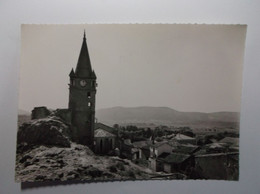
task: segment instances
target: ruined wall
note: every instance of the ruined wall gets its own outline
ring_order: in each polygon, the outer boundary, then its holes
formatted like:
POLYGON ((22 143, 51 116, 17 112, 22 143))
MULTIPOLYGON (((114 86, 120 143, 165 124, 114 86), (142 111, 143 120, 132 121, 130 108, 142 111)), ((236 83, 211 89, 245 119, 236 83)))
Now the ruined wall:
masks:
POLYGON ((44 106, 42 107, 35 107, 32 111, 31 115, 31 119, 39 119, 48 117, 50 115, 50 111, 44 106))
POLYGON ((70 124, 71 124, 71 111, 68 109, 58 109, 55 111, 55 115, 61 118, 65 123, 70 124))

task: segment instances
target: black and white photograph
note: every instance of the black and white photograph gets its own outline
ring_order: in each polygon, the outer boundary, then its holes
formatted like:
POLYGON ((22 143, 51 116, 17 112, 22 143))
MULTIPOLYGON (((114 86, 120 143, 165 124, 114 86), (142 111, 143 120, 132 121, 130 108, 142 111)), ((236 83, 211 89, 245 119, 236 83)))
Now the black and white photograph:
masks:
POLYGON ((226 180, 239 181, 239 156, 240 120, 243 66, 246 33, 247 25, 195 24, 69 24, 64 25, 24 24, 21 27, 21 52, 19 82, 19 94, 15 178, 16 182, 59 181, 79 180, 94 181, 140 180, 226 180))

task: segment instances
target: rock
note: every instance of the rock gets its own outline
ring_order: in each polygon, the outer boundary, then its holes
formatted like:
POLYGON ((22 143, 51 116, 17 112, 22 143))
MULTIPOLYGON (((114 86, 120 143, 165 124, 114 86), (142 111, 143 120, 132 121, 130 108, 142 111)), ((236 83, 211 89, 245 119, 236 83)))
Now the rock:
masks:
POLYGON ((33 158, 29 155, 25 155, 19 160, 20 163, 24 163, 24 162, 28 160, 26 159, 31 159, 33 158))
POLYGON ((40 180, 45 180, 46 178, 46 176, 41 175, 37 175, 39 176, 36 176, 35 180, 39 181, 40 180))
POLYGON ((152 176, 149 169, 147 169, 138 166, 126 159, 121 159, 117 157, 97 156, 86 146, 76 144, 72 142, 70 147, 59 147, 55 146, 51 147, 42 145, 33 147, 24 153, 17 155, 16 168, 16 180, 22 182, 42 181, 59 180, 63 181, 70 180, 117 180, 122 179, 122 180, 138 178, 139 179, 146 179, 152 176))
POLYGON ((117 172, 117 168, 114 166, 110 166, 109 171, 114 173, 117 172))
POLYGON ((35 163, 39 162, 39 159, 37 158, 35 159, 31 162, 35 163))
POLYGON ((32 163, 28 161, 27 160, 24 164, 24 168, 25 167, 32 165, 32 163))
POLYGON ((18 147, 23 144, 27 145, 45 145, 61 147, 70 147, 70 131, 69 127, 56 117, 51 117, 49 118, 48 118, 33 120, 20 126, 18 131, 17 140, 18 147))
POLYGON ((116 166, 120 171, 124 171, 125 169, 125 165, 124 167, 123 163, 119 162, 116 164, 116 166))
POLYGON ((87 174, 93 177, 93 178, 100 177, 101 177, 103 173, 101 173, 103 172, 98 169, 93 167, 87 171, 87 174))

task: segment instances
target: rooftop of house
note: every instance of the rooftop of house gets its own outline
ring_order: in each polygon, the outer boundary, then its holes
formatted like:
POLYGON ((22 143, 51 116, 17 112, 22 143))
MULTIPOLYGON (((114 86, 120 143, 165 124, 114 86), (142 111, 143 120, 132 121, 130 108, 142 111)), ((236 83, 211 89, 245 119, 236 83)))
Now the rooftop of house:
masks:
POLYGON ((226 147, 226 143, 209 143, 211 144, 207 144, 206 147, 210 149, 222 149, 226 147))
POLYGON ((115 135, 104 130, 100 128, 96 129, 94 133, 94 137, 115 137, 115 135))
POLYGON ((239 143, 239 138, 233 137, 226 137, 222 139, 218 142, 223 143, 228 143, 236 145, 240 144, 239 143))
POLYGON ((180 145, 176 147, 173 149, 173 153, 174 152, 180 153, 191 154, 199 148, 199 146, 190 146, 184 145, 180 145))
POLYGON ((146 147, 152 145, 152 141, 150 140, 146 140, 148 141, 137 141, 132 143, 134 147, 141 148, 146 147))
POLYGON ((180 143, 175 140, 171 140, 173 139, 169 140, 168 139, 168 143, 173 147, 175 147, 183 145, 183 144, 180 143))
POLYGON ((158 158, 164 162, 166 163, 173 164, 179 164, 185 161, 189 158, 191 157, 191 156, 187 154, 175 153, 170 153, 172 154, 166 153, 162 153, 158 158))
POLYGON ((190 137, 179 133, 177 134, 173 137, 173 139, 180 140, 193 140, 196 138, 190 137))
POLYGON ((195 157, 197 158, 202 157, 214 157, 227 156, 231 158, 235 158, 238 157, 239 153, 240 152, 229 152, 227 153, 208 153, 202 154, 204 153, 198 154, 197 153, 195 157))
POLYGON ((131 153, 134 153, 139 152, 138 148, 131 148, 131 153))
POLYGON ((166 144, 169 144, 167 145, 172 146, 167 142, 169 141, 163 141, 161 142, 156 142, 155 144, 151 144, 151 147, 156 148, 160 147, 166 144))

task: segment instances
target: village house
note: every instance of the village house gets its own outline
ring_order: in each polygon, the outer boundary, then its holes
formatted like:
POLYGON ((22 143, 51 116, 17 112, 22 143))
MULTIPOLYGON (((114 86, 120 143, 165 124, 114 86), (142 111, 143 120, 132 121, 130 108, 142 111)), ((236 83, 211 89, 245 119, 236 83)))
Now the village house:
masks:
POLYGON ((235 146, 233 147, 237 146, 238 148, 239 144, 239 138, 235 137, 226 137, 222 139, 218 142, 221 143, 225 143, 230 145, 231 146, 235 146))
POLYGON ((94 141, 95 153, 100 154, 107 154, 115 149, 115 142, 116 136, 113 134, 101 128, 99 128, 95 130, 94 135, 94 141))
POLYGON ((200 147, 198 146, 193 145, 180 144, 176 146, 175 146, 172 151, 175 153, 180 153, 192 155, 200 149, 200 147))
POLYGON ((154 144, 151 145, 150 148, 149 166, 152 170, 157 171, 162 171, 163 167, 161 162, 157 160, 160 155, 164 154, 168 154, 172 153, 173 147, 166 141, 162 141, 164 142, 158 142, 154 144))
POLYGON ((151 140, 148 140, 144 141, 137 141, 132 143, 134 148, 138 149, 139 157, 138 157, 139 159, 148 160, 150 156, 150 146, 152 145, 152 141, 151 140))
POLYGON ((156 158, 163 153, 171 153, 173 149, 173 147, 166 141, 162 141, 164 142, 159 142, 151 145, 150 148, 150 157, 154 157, 156 158))
POLYGON ((183 173, 183 174, 187 173, 187 172, 193 164, 192 163, 191 156, 187 154, 177 153, 162 153, 157 159, 157 171, 163 171, 169 173, 183 173))
POLYGON ((122 141, 121 140, 121 144, 120 148, 121 152, 121 157, 126 158, 130 160, 137 160, 139 159, 148 160, 148 159, 150 156, 150 145, 153 143, 149 140, 145 141, 140 141, 134 142, 132 143, 130 139, 126 139, 122 141))
POLYGON ((130 139, 125 139, 120 142, 120 148, 121 154, 119 155, 123 158, 126 158, 130 160, 134 160, 138 158, 139 157, 139 153, 138 149, 134 148, 133 144, 132 144, 130 139))
POLYGON ((230 152, 228 153, 215 153, 207 154, 209 153, 203 154, 199 154, 195 155, 195 170, 198 175, 197 179, 198 178, 209 179, 217 179, 221 180, 225 179, 230 180, 238 180, 238 170, 239 166, 238 163, 238 159, 239 153, 237 152, 230 152))
POLYGON ((175 141, 181 144, 191 144, 196 145, 196 138, 190 137, 186 135, 179 133, 177 134, 174 136, 173 136, 171 140, 175 141))

